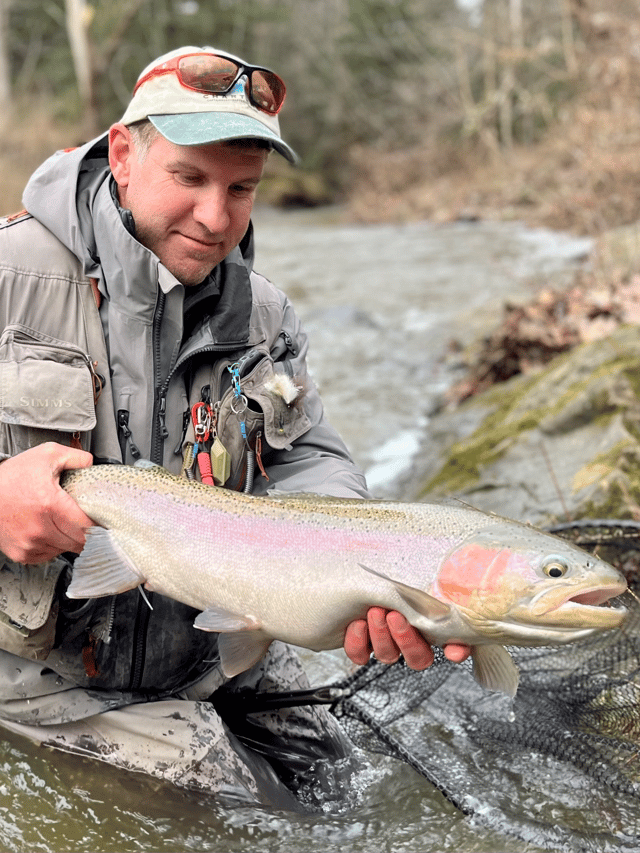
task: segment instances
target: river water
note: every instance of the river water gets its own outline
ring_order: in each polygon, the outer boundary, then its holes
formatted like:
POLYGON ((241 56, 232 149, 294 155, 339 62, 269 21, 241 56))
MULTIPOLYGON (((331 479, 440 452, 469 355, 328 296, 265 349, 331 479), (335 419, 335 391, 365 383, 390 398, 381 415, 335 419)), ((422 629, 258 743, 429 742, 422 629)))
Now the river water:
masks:
MULTIPOLYGON (((339 210, 286 213, 260 209, 255 217, 257 241, 256 268, 290 294, 311 338, 311 370, 322 392, 329 418, 342 434, 377 495, 394 496, 394 480, 410 466, 431 412, 457 372, 447 354, 452 338, 466 344, 496 323, 504 301, 526 299, 547 284, 559 282, 584 260, 590 242, 564 234, 527 229, 516 223, 461 223, 439 226, 428 224, 362 226, 341 223, 339 210)), ((252 851, 310 851, 451 851, 473 853, 538 849, 471 823, 411 768, 378 756, 357 781, 361 804, 347 813, 300 817, 251 808, 227 809, 139 776, 128 775, 84 759, 51 753, 9 736, 0 745, 0 850, 54 853, 149 851, 252 851)), ((342 653, 304 654, 315 684, 334 680, 345 667, 342 653)))
POLYGON ((329 419, 343 436, 357 463, 365 470, 371 491, 377 496, 394 496, 394 481, 411 463, 429 416, 456 375, 456 365, 449 349, 452 340, 466 346, 496 324, 505 301, 526 300, 546 286, 562 283, 583 260, 591 245, 589 240, 543 229, 526 229, 517 223, 467 222, 438 226, 423 222, 401 225, 360 226, 339 224, 339 211, 329 210, 287 214, 263 209, 256 219, 256 268, 290 295, 310 337, 310 362, 314 378, 320 387, 329 419))

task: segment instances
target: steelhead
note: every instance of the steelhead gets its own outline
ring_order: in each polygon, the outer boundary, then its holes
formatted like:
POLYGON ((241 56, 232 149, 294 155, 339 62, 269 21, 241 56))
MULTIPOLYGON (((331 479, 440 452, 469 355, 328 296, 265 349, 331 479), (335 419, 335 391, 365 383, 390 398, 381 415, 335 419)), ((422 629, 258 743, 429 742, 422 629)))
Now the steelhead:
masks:
POLYGON ((400 611, 431 644, 462 643, 473 646, 474 676, 485 688, 516 694, 518 671, 503 644, 529 646, 560 645, 621 624, 626 609, 598 606, 627 589, 624 578, 613 567, 561 539, 525 525, 462 506, 322 497, 310 494, 257 497, 221 489, 171 475, 164 469, 149 463, 134 466, 101 465, 64 473, 60 483, 97 525, 88 530, 85 548, 76 560, 67 594, 73 598, 99 597, 123 592, 139 585, 201 610, 194 627, 220 633, 219 650, 222 669, 227 676, 236 675, 260 660, 274 638, 317 651, 341 647, 348 623, 364 616, 372 604, 400 611))

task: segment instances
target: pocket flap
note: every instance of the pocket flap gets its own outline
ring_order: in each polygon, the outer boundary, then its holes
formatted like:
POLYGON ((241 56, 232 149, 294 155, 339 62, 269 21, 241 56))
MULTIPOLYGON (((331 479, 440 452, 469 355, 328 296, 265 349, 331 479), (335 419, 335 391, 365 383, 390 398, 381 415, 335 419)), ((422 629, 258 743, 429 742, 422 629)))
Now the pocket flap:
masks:
POLYGON ((266 442, 274 449, 282 449, 309 430, 311 424, 303 406, 304 388, 285 373, 276 372, 274 363, 265 358, 243 383, 242 390, 247 397, 257 403, 264 415, 264 433, 266 442))
POLYGON ((0 613, 5 617, 2 621, 11 625, 18 632, 29 632, 40 628, 48 619, 52 604, 58 579, 66 564, 64 560, 58 558, 42 565, 29 565, 6 561, 0 568, 0 613))
POLYGON ((80 349, 72 344, 52 338, 22 326, 15 325, 6 328, 0 340, 0 422, 35 428, 44 428, 69 432, 85 432, 95 428, 96 422, 93 374, 88 356, 80 349))

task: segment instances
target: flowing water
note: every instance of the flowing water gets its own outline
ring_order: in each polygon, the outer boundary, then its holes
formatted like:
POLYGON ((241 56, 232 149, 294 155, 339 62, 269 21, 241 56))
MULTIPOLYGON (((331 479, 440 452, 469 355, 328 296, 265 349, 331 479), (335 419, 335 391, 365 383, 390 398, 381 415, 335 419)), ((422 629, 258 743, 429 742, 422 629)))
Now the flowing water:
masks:
POLYGON ((437 226, 422 222, 404 225, 357 226, 335 223, 336 211, 289 214, 261 211, 256 220, 256 269, 283 288, 292 299, 310 337, 310 363, 315 380, 320 387, 329 419, 341 433, 359 465, 365 470, 370 488, 378 496, 393 496, 393 481, 410 464, 429 416, 457 372, 450 342, 467 345, 496 324, 504 304, 529 298, 546 286, 561 282, 585 257, 591 241, 543 229, 526 229, 516 223, 459 223, 437 226))
MULTIPOLYGON (((505 300, 525 299, 584 262, 589 242, 563 234, 502 223, 461 223, 435 227, 429 224, 364 226, 340 224, 337 210, 288 213, 259 210, 256 215, 257 249, 256 268, 289 293, 310 335, 312 372, 321 388, 329 418, 340 431, 369 479, 373 493, 393 496, 393 481, 410 464, 430 414, 457 371, 447 355, 452 338, 466 344, 494 324, 505 300)), ((227 809, 140 776, 119 772, 89 760, 56 754, 9 735, 0 744, 0 851, 69 851, 210 851, 214 853, 277 851, 395 851, 512 852, 538 849, 470 822, 411 768, 377 756, 355 782, 360 792, 359 806, 344 813, 305 817, 251 808, 227 809)), ((337 678, 345 666, 342 653, 304 654, 314 683, 326 683, 337 678)))

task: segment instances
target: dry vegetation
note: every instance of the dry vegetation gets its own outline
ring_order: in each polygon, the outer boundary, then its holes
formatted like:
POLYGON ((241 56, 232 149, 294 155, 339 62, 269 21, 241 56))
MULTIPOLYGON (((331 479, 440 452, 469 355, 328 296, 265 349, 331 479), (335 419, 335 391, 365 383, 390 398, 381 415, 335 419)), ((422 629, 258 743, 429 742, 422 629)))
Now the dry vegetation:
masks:
POLYGON ((0 135, 0 215, 15 212, 22 208, 21 195, 26 182, 31 173, 51 154, 60 149, 77 145, 79 141, 79 130, 72 124, 56 119, 52 116, 50 106, 45 102, 23 101, 14 106, 10 115, 4 116, 2 131, 0 135))
POLYGON ((622 324, 640 325, 640 275, 625 271, 623 275, 611 269, 608 276, 594 273, 579 273, 573 286, 567 290, 544 289, 533 301, 523 305, 506 305, 502 320, 494 331, 475 348, 469 360, 469 368, 466 376, 448 391, 448 403, 455 404, 519 373, 525 374, 537 371, 559 354, 579 344, 604 339, 622 324))
POLYGON ((584 9, 581 16, 582 40, 575 45, 577 96, 560 110, 559 115, 539 143, 523 147, 492 147, 481 143, 447 146, 426 144, 411 151, 372 155, 372 151, 360 148, 351 154, 356 176, 351 205, 352 216, 364 221, 417 218, 445 221, 461 218, 515 218, 537 225, 595 235, 609 228, 640 220, 640 18, 636 3, 627 11, 594 12, 584 9))

